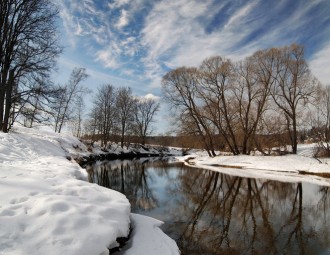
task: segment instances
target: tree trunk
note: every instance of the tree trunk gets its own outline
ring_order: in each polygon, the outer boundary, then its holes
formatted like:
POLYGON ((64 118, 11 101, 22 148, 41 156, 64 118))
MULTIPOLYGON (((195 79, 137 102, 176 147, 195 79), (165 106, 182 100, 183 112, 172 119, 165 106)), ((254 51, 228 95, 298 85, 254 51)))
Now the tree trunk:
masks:
POLYGON ((7 83, 7 79, 8 69, 6 68, 4 68, 1 73, 0 93, 0 130, 3 130, 4 122, 3 124, 4 120, 5 102, 6 89, 7 83))
POLYGON ((121 147, 122 149, 124 145, 125 133, 125 125, 122 126, 121 137, 121 147))
POLYGON ((6 96, 5 109, 3 123, 2 131, 6 133, 9 131, 9 122, 10 112, 12 104, 12 91, 14 83, 14 70, 11 70, 9 74, 9 79, 6 87, 6 91, 5 98, 6 96))
POLYGON ((293 123, 292 139, 292 150, 293 154, 297 154, 297 144, 298 143, 297 139, 298 141, 297 136, 297 127, 295 115, 294 114, 293 123))
POLYGON ((242 153, 243 155, 247 155, 248 153, 247 152, 247 148, 248 138, 246 136, 246 134, 243 140, 242 149, 242 153))
POLYGON ((0 84, 0 130, 4 129, 3 128, 3 115, 4 111, 5 95, 5 86, 0 84))

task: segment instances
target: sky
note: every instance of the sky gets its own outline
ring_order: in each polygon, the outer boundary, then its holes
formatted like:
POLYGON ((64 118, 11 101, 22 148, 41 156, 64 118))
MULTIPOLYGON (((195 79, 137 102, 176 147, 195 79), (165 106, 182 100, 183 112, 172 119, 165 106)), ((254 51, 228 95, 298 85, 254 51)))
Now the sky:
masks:
MULTIPOLYGON (((90 76, 85 85, 95 93, 98 86, 109 83, 117 87, 126 86, 131 87, 135 95, 142 96, 149 94, 161 98, 161 79, 169 70, 184 66, 199 66, 204 59, 211 56, 219 55, 237 61, 252 54, 257 50, 283 46, 295 43, 305 45, 305 56, 314 75, 324 84, 330 84, 330 0, 168 0, 56 0, 60 10, 60 19, 59 23, 61 38, 61 42, 64 47, 64 51, 58 62, 58 70, 54 78, 60 83, 68 79, 69 74, 74 67, 85 67, 90 76)), ((157 118, 157 134, 166 132, 169 125, 169 114, 166 106, 162 104, 162 109, 157 118)), ((87 106, 92 100, 92 93, 87 99, 87 106)))

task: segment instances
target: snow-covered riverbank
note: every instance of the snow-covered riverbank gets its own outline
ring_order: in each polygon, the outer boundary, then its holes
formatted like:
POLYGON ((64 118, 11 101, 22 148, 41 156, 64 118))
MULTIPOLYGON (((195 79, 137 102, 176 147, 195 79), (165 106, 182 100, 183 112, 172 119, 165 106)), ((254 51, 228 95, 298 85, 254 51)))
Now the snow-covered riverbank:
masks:
POLYGON ((330 178, 323 178, 322 175, 330 176, 330 158, 324 158, 320 161, 312 157, 314 145, 310 144, 308 145, 298 145, 298 155, 272 156, 250 156, 246 155, 232 156, 225 156, 221 155, 211 158, 205 152, 197 151, 187 156, 181 157, 177 157, 177 159, 191 166, 220 172, 228 174, 250 178, 260 178, 276 180, 286 182, 308 182, 323 185, 330 186, 330 178))
POLYGON ((41 255, 62 254, 93 255, 108 254, 108 249, 117 245, 116 238, 128 235, 131 220, 136 229, 132 236, 132 247, 128 250, 133 254, 151 254, 150 250, 157 250, 159 254, 180 254, 174 241, 168 238, 158 227, 162 224, 158 221, 142 216, 136 216, 130 217, 130 205, 125 196, 115 191, 104 188, 86 181, 86 172, 74 160, 68 160, 71 155, 86 154, 88 149, 75 138, 69 135, 57 134, 46 128, 33 129, 21 128, 16 128, 9 134, 0 133, 0 242, 0 254, 12 255, 27 254, 41 255), (152 238, 143 239, 138 235, 150 233, 152 238), (142 243, 138 240, 142 240, 149 243, 142 243))

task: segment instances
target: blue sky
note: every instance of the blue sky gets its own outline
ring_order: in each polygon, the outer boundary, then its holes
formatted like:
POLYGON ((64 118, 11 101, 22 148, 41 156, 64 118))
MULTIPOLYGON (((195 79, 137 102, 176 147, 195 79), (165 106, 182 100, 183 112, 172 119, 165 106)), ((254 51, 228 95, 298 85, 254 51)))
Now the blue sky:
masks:
MULTIPOLYGON (((116 0, 112 1, 100 0, 57 0, 60 8, 62 44, 65 48, 64 52, 59 60, 57 78, 59 83, 65 81, 73 67, 85 67, 90 76, 86 83, 89 88, 95 91, 100 84, 110 83, 116 86, 130 86, 135 94, 142 96, 150 93, 156 96, 161 96, 160 84, 162 76, 169 70, 181 66, 198 66, 206 57, 218 55, 234 60, 238 60, 250 55, 256 50, 298 43, 304 45, 307 60, 314 75, 324 84, 330 84, 330 0, 194 0, 116 0)), ((157 124, 160 131, 156 133, 165 131, 167 117, 162 112, 158 118, 164 121, 157 124)))

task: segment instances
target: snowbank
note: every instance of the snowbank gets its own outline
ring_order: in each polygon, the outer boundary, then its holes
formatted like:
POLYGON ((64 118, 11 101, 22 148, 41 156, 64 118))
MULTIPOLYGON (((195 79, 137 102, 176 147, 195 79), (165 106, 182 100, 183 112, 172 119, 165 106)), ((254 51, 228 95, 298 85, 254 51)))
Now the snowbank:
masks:
MULTIPOLYGON (((20 127, 15 129, 12 133, 6 134, 0 132, 0 189, 0 254, 13 255, 27 254, 40 255, 64 254, 91 255, 108 254, 108 249, 117 246, 116 238, 127 236, 129 232, 130 214, 130 204, 123 194, 86 182, 86 171, 81 169, 76 162, 68 160, 72 154, 86 153, 87 148, 71 135, 57 134, 46 128, 30 129, 20 127)), ((166 240, 171 250, 175 246, 161 230, 157 228, 158 234, 158 240, 166 240)), ((160 249, 165 248, 163 241, 153 244, 160 249)), ((142 226, 138 224, 136 231, 142 226)), ((138 234, 133 238, 139 238, 138 234)))
POLYGON ((150 217, 136 214, 131 214, 132 223, 133 229, 132 234, 132 240, 124 248, 121 254, 130 255, 144 255, 148 254, 167 255, 171 255, 180 254, 180 252, 175 241, 163 233, 158 227, 164 223, 160 221, 150 217))
POLYGON ((301 181, 316 183, 320 185, 330 185, 330 179, 319 177, 323 175, 330 176, 330 158, 322 159, 322 164, 316 159, 312 157, 313 145, 300 145, 298 148, 298 155, 272 156, 250 156, 246 155, 232 156, 224 156, 222 155, 211 158, 204 152, 195 152, 190 155, 182 157, 176 157, 181 161, 186 162, 186 164, 195 167, 207 169, 233 175, 251 178, 262 178, 283 181, 290 181, 294 182, 301 181))

